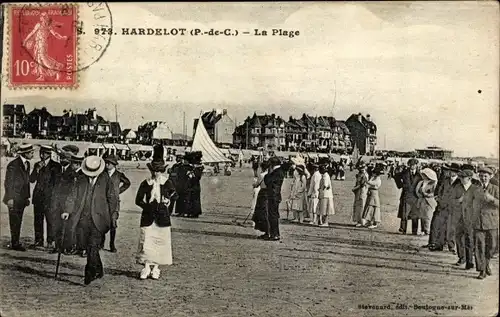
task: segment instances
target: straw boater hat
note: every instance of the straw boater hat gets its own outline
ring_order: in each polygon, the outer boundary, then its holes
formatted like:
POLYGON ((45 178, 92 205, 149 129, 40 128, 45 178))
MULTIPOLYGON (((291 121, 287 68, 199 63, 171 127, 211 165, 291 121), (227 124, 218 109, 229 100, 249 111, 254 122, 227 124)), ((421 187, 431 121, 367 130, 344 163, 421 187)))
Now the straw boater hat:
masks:
POLYGON ((46 145, 40 145, 40 152, 46 152, 51 153, 54 149, 53 147, 46 145))
POLYGON ((81 171, 86 175, 90 177, 95 177, 99 175, 104 171, 105 165, 104 161, 101 157, 97 156, 87 156, 83 161, 81 167, 81 171))
POLYGON ((147 165, 148 169, 153 172, 159 172, 163 173, 166 171, 166 167, 164 159, 164 149, 162 145, 153 145, 153 155, 151 163, 147 163, 147 165))
POLYGON ((420 173, 423 177, 424 176, 433 181, 437 181, 438 180, 437 175, 432 169, 428 168, 425 168, 420 171, 420 173))
POLYGON ((18 148, 17 153, 19 154, 23 154, 27 153, 32 152, 34 151, 33 146, 32 144, 21 144, 18 148))

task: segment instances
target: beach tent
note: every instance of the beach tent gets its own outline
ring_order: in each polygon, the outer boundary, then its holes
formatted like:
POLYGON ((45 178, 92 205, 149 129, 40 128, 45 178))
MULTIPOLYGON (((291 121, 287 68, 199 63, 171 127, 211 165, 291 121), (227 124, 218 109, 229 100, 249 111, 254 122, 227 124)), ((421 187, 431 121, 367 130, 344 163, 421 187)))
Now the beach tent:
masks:
POLYGON ((202 163, 206 164, 215 163, 225 163, 232 162, 224 154, 213 142, 209 136, 206 130, 202 120, 200 116, 193 140, 191 148, 191 152, 195 152, 200 151, 202 154, 202 163))

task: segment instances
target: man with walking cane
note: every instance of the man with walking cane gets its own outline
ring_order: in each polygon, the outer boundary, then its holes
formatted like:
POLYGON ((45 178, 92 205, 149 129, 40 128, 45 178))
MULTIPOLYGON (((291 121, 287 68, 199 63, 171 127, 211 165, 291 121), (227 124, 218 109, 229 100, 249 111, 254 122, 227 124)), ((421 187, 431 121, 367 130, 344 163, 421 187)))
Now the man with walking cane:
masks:
POLYGON ((104 172, 105 166, 105 162, 101 157, 95 156, 89 156, 84 159, 81 168, 82 173, 78 176, 69 196, 66 203, 66 210, 61 216, 64 221, 71 218, 78 220, 71 223, 73 232, 78 226, 81 231, 81 239, 87 251, 87 264, 85 267, 85 285, 89 284, 96 279, 103 277, 104 273, 103 267, 99 252, 103 235, 107 233, 111 227, 112 219, 117 219, 118 197, 117 192, 113 186, 111 179, 108 173, 104 172))

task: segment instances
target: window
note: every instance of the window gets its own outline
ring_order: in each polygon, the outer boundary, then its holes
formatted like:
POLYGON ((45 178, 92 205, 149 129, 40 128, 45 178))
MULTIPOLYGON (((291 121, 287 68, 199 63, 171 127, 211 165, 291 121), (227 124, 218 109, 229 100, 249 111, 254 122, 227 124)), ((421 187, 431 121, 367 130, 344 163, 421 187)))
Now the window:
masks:
POLYGON ((7 123, 11 121, 10 119, 12 118, 9 116, 4 116, 3 119, 3 121, 7 123))

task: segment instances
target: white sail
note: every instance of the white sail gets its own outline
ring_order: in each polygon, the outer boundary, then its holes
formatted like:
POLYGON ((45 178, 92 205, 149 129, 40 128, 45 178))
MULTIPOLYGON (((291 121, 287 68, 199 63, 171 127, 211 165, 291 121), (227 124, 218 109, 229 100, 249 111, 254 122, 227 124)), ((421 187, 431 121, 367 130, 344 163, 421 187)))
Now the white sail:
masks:
POLYGON ((198 121, 198 122, 193 141, 191 148, 192 152, 198 151, 202 152, 202 163, 206 164, 213 163, 223 163, 232 161, 225 157, 225 156, 219 148, 214 144, 204 126, 201 116, 198 121))

